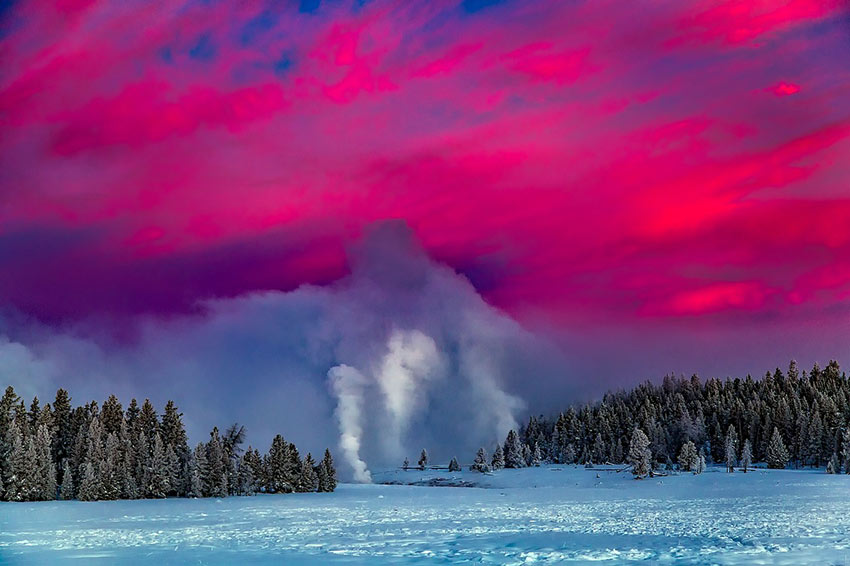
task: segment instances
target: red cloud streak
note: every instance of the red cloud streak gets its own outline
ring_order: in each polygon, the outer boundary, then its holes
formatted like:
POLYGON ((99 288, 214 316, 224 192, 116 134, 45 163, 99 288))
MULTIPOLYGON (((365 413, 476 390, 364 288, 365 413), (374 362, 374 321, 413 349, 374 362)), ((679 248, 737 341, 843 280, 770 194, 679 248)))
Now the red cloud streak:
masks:
POLYGON ((850 91, 849 50, 841 3, 805 1, 686 1, 637 7, 619 2, 503 2, 469 14, 456 2, 333 4, 308 14, 263 2, 188 4, 19 1, 0 19, 0 300, 46 319, 186 310, 205 297, 331 281, 346 272, 344 247, 370 223, 387 218, 404 218, 432 253, 467 275, 488 299, 520 317, 543 316, 555 325, 608 321, 686 320, 723 327, 730 314, 750 321, 844 316, 850 286, 850 91))

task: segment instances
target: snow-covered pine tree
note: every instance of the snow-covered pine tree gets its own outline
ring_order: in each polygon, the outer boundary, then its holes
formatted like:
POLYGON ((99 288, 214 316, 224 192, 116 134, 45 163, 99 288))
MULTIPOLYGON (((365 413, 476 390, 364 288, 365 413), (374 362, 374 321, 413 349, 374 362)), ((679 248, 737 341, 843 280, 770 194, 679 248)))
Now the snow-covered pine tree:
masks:
POLYGON ((319 484, 319 480, 316 468, 316 464, 310 452, 308 453, 301 463, 301 472, 299 482, 299 491, 304 492, 314 492, 318 490, 319 484))
POLYGON ((301 476, 302 464, 299 453, 294 443, 289 443, 286 464, 286 471, 285 471, 287 483, 292 486, 291 491, 297 491, 297 485, 301 476))
POLYGON ((207 497, 209 493, 208 487, 206 485, 205 481, 209 474, 206 455, 206 447, 203 443, 199 443, 195 448, 189 462, 189 470, 190 484, 188 496, 198 498, 207 497))
POLYGON ((71 500, 75 498, 75 493, 73 481, 73 476, 71 472, 69 460, 65 459, 63 467, 63 478, 60 489, 60 497, 64 500, 71 500))
POLYGON ((237 495, 248 496, 256 494, 257 489, 256 482, 252 468, 249 462, 249 458, 247 453, 242 455, 237 466, 237 486, 236 491, 237 495))
POLYGON ((595 437, 593 445, 591 449, 591 460, 593 463, 600 464, 604 463, 606 459, 606 447, 603 439, 601 433, 597 433, 595 437))
POLYGON ((766 459, 769 468, 774 469, 784 469, 787 465, 789 457, 788 453, 780 433, 777 427, 774 427, 773 433, 767 450, 766 459))
POLYGON ((523 449, 516 431, 512 429, 509 431, 504 444, 504 468, 520 468, 525 467, 525 460, 523 456, 523 449))
POLYGON ((122 457, 119 447, 119 442, 116 433, 112 432, 107 434, 104 450, 104 457, 97 471, 98 473, 102 491, 99 499, 112 500, 120 498, 122 494, 122 487, 121 483, 120 470, 122 463, 122 457))
POLYGON ((80 486, 77 490, 77 498, 81 501, 94 501, 98 500, 101 491, 95 468, 90 461, 85 461, 82 467, 80 486))
POLYGON ((650 443, 648 438, 644 432, 639 428, 635 428, 632 435, 627 460, 632 467, 632 472, 637 479, 640 479, 651 473, 651 454, 649 448, 650 443))
POLYGON ((318 485, 317 492, 326 492, 327 490, 328 479, 327 472, 326 468, 320 463, 316 469, 317 475, 318 485))
POLYGON ((850 423, 849 421, 842 438, 842 450, 841 454, 843 458, 843 465, 844 473, 850 474, 850 423))
POLYGON ((839 473, 840 469, 839 459, 837 453, 833 453, 832 457, 828 461, 826 469, 826 474, 835 474, 839 473))
MULTIPOLYGON (((10 429, 13 423, 13 408, 17 403, 19 399, 12 386, 8 386, 0 402, 0 494, 4 500, 14 500, 7 491, 12 483, 12 453, 14 440, 13 435, 10 429)), ((17 434, 21 434, 20 429, 17 434)))
POLYGON ((152 498, 165 498, 170 489, 169 480, 169 473, 167 455, 166 447, 165 449, 160 433, 155 432, 149 468, 148 480, 145 487, 146 496, 152 498))
POLYGON ((531 451, 528 445, 529 444, 521 443, 522 449, 522 457, 523 467, 529 466, 531 462, 531 451))
POLYGON ((810 462, 813 467, 818 467, 821 462, 821 450, 823 443, 823 425, 817 405, 817 400, 813 405, 813 414, 809 422, 808 435, 808 448, 807 452, 810 462))
POLYGON ((491 463, 491 467, 494 471, 503 469, 505 466, 505 462, 504 453, 501 445, 497 445, 492 458, 491 463))
POLYGON ((425 470, 428 465, 429 461, 427 450, 423 448, 421 452, 420 457, 418 461, 418 466, 420 470, 425 470))
POLYGON ((12 420, 8 428, 6 436, 8 444, 11 448, 9 455, 7 469, 7 477, 4 483, 5 491, 5 500, 10 501, 23 501, 28 500, 32 482, 31 477, 32 468, 27 458, 27 445, 17 421, 12 420))
POLYGON ((167 495, 175 496, 180 495, 182 490, 180 488, 182 478, 180 477, 181 467, 181 463, 176 453, 172 444, 166 444, 165 453, 165 467, 168 486, 167 495))
POLYGON ((539 445, 536 441, 531 452, 531 460, 530 465, 535 467, 539 467, 541 465, 543 458, 539 445))
POLYGON ((188 443, 188 439, 182 419, 182 415, 172 400, 167 400, 161 422, 161 432, 167 453, 170 446, 176 457, 176 463, 170 460, 170 495, 184 496, 189 489, 188 464, 190 449, 188 443))
POLYGON ((740 460, 740 464, 744 473, 746 473, 751 466, 752 462, 752 447, 749 439, 746 439, 743 446, 740 460))
POLYGON ((135 447, 136 457, 135 484, 136 482, 139 498, 148 498, 147 485, 150 477, 151 455, 150 449, 147 438, 144 432, 140 430, 137 434, 135 447))
POLYGON ((148 444, 151 449, 153 448, 154 436, 159 430, 159 422, 157 414, 149 399, 145 399, 135 423, 137 431, 142 432, 145 436, 148 444))
POLYGON ((111 395, 103 404, 100 414, 100 418, 103 429, 103 434, 107 436, 110 434, 118 434, 122 423, 124 419, 124 415, 122 406, 115 395, 111 395))
POLYGON ((730 424, 725 438, 724 445, 725 462, 726 464, 727 472, 734 472, 734 468, 737 463, 737 444, 738 440, 735 428, 730 424))
POLYGON ((272 492, 277 493, 291 492, 293 488, 288 482, 287 469, 289 458, 289 445, 279 433, 274 438, 267 456, 266 466, 267 482, 267 489, 272 492))
POLYGON ((683 445, 678 456, 678 464, 680 470, 685 471, 696 472, 697 470, 699 456, 697 452, 696 447, 692 441, 687 440, 683 445))
POLYGON ((329 449, 326 449, 320 467, 324 470, 323 474, 325 478, 324 490, 320 484, 320 491, 332 492, 336 489, 337 483, 337 478, 335 466, 329 449))
POLYGON ((226 455, 222 447, 218 428, 214 427, 207 445, 207 453, 208 475, 204 482, 208 487, 210 497, 226 497, 228 493, 228 481, 225 461, 226 455))
POLYGON ((64 481, 64 463, 66 459, 70 457, 73 446, 73 431, 71 427, 71 400, 66 390, 60 388, 57 390, 53 406, 53 419, 55 432, 54 441, 52 448, 52 458, 53 462, 62 467, 63 473, 60 479, 64 481))
POLYGON ((482 446, 478 451, 476 455, 473 463, 470 467, 471 471, 485 472, 489 471, 490 468, 487 461, 488 460, 486 451, 482 446))
POLYGON ((118 470, 118 479, 122 499, 135 499, 139 497, 138 488, 135 471, 136 467, 136 463, 135 446, 131 437, 130 427, 126 419, 122 421, 119 431, 120 454, 121 460, 118 470))
POLYGON ((457 472, 461 471, 461 469, 457 460, 456 457, 452 457, 449 464, 448 469, 449 472, 457 472))
MULTIPOLYGON (((56 467, 52 459, 52 450, 53 438, 47 425, 43 424, 37 426, 37 434, 34 442, 36 477, 37 482, 34 488, 33 498, 42 501, 55 499, 57 487, 56 480, 56 467)), ((50 409, 48 404, 42 411, 42 415, 50 409)))

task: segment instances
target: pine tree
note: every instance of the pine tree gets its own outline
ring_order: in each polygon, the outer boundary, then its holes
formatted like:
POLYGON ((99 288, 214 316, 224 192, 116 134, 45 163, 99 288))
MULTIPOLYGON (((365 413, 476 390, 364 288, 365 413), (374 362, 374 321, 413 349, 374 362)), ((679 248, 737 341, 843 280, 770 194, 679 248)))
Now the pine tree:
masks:
POLYGON ((317 492, 327 492, 327 487, 328 481, 327 472, 324 466, 320 463, 315 470, 317 471, 318 487, 317 492))
MULTIPOLYGON (((55 429, 55 433, 52 451, 52 461, 56 464, 61 467, 62 472, 58 480, 64 483, 65 460, 70 458, 74 443, 73 432, 71 425, 71 400, 66 390, 60 388, 57 391, 53 407, 53 418, 55 429)), ((73 479, 70 484, 73 485, 73 479)))
POLYGON ((121 424, 124 420, 124 415, 122 406, 115 395, 111 395, 103 404, 100 415, 100 419, 103 427, 104 434, 108 436, 110 434, 118 434, 120 430, 121 424))
POLYGON ((505 466, 505 462, 504 453, 501 445, 497 445, 492 457, 491 464, 491 468, 495 471, 503 469, 505 466))
POLYGON ((488 460, 486 451, 482 446, 478 451, 475 458, 473 463, 470 467, 470 471, 487 472, 491 469, 486 461, 488 460))
POLYGON ((165 498, 169 490, 169 474, 167 456, 160 434, 158 432, 154 434, 154 440, 151 455, 150 462, 147 468, 146 482, 144 491, 147 497, 154 498, 165 498))
POLYGON ((279 433, 274 438, 270 449, 267 456, 267 487, 269 491, 276 493, 285 493, 293 491, 293 486, 289 482, 287 470, 290 458, 289 453, 289 445, 279 433))
POLYGON ((8 466, 8 476, 5 482, 5 497, 7 501, 25 501, 29 499, 33 483, 31 478, 32 464, 28 459, 28 446, 17 422, 12 421, 7 431, 7 442, 11 447, 8 466))
POLYGON ((112 500, 120 498, 122 494, 122 489, 120 471, 122 464, 122 456, 119 449, 119 441, 116 433, 112 432, 107 435, 104 450, 104 458, 100 464, 98 471, 99 478, 101 485, 101 499, 112 500))
POLYGON ((208 477, 204 480, 207 486, 211 497, 226 497, 228 493, 228 486, 225 461, 226 456, 222 448, 219 433, 216 426, 211 433, 207 449, 208 477))
POLYGON ((118 480, 122 499, 135 499, 139 497, 138 487, 135 470, 137 465, 136 459, 135 448, 131 435, 131 429, 126 419, 122 421, 119 431, 119 449, 121 461, 118 470, 118 480))
POLYGON ((302 462, 300 476, 298 484, 298 491, 303 492, 313 492, 318 491, 319 485, 319 480, 316 468, 316 464, 309 452, 302 462))
POLYGON ((41 414, 40 404, 37 396, 35 396, 32 401, 30 406, 28 428, 29 434, 35 435, 37 429, 41 414))
POLYGON ((406 456, 402 465, 402 469, 406 471, 408 470, 410 466, 409 460, 406 456))
POLYGON ((100 488, 95 469, 90 461, 86 461, 82 467, 81 481, 77 493, 77 498, 81 501, 94 501, 99 500, 100 488))
POLYGON ((60 489, 60 495, 63 500, 71 500, 75 498, 75 493, 72 474, 70 468, 70 462, 66 459, 63 466, 63 478, 60 489))
POLYGON ((850 474, 850 421, 847 427, 844 432, 842 439, 842 448, 843 466, 845 474, 850 474))
POLYGON ((504 446, 504 468, 520 468, 525 467, 525 462, 523 455, 522 445, 520 443, 519 438, 515 430, 510 430, 506 438, 504 446))
POLYGON ((725 440, 724 445, 725 459, 727 470, 727 472, 734 472, 734 468, 737 463, 737 434, 734 427, 730 423, 725 440))
POLYGON ((425 470, 429 462, 428 455, 427 451, 423 448, 418 461, 418 466, 420 470, 425 470))
POLYGON ((747 473, 748 469, 752 463, 752 447, 749 439, 746 439, 743 446, 741 456, 740 463, 743 469, 743 473, 747 473))
POLYGON ((35 463, 36 484, 34 488, 33 498, 37 500, 52 500, 56 498, 57 483, 56 482, 56 468, 52 458, 52 450, 53 438, 47 426, 42 424, 37 427, 37 434, 34 441, 35 463))
POLYGON ((183 495, 178 489, 181 482, 180 472, 181 470, 181 464, 172 444, 167 444, 165 450, 165 464, 166 478, 168 486, 167 495, 183 495))
POLYGON ((138 419, 140 414, 140 410, 136 399, 132 398, 128 407, 125 414, 125 419, 129 428, 131 432, 138 433, 138 419))
POLYGON ((135 482, 138 487, 138 493, 139 497, 144 498, 148 497, 147 487, 150 476, 151 455, 146 434, 142 431, 138 431, 136 438, 135 449, 136 461, 135 482))
POLYGON ((828 461, 826 471, 827 474, 837 474, 840 470, 840 466, 838 457, 837 453, 833 453, 832 457, 828 461))
POLYGON ((336 488, 337 484, 337 478, 336 471, 330 451, 326 449, 320 466, 324 471, 323 475, 325 478, 324 490, 320 483, 319 491, 333 492, 336 488))
POLYGON ((591 452, 592 456, 591 455, 593 463, 602 464, 606 459, 605 455, 606 453, 606 448, 601 434, 597 433, 595 438, 591 452))
POLYGON ((257 492, 256 480, 248 458, 250 458, 248 454, 243 454, 243 455, 239 462, 237 469, 237 491, 238 495, 247 496, 253 495, 257 492))
MULTIPOLYGON (((10 430, 13 423, 13 408, 17 403, 19 399, 12 386, 8 386, 2 398, 0 398, 0 487, 0 494, 6 500, 15 500, 8 492, 13 482, 12 476, 13 472, 11 468, 14 436, 10 430)), ((16 434, 21 434, 20 429, 16 434)))
POLYGON ((541 464, 543 459, 539 445, 535 441, 533 449, 531 452, 531 458, 530 465, 538 468, 541 464))
POLYGON ((789 457, 787 450, 780 434, 778 428, 774 427, 773 433, 767 451, 766 458, 769 469, 784 469, 787 465, 789 457))
POLYGON ((696 447, 692 441, 687 440, 683 445, 678 457, 679 470, 686 471, 696 472, 699 462, 698 463, 699 456, 697 452, 696 447))
POLYGON ((635 428, 631 439, 627 461, 632 467, 632 472, 638 480, 651 473, 651 454, 649 448, 650 443, 648 438, 644 432, 639 428, 635 428))
POLYGON ((157 414, 149 399, 145 399, 138 416, 136 420, 136 430, 145 434, 146 439, 149 446, 153 448, 154 438, 155 434, 159 432, 159 423, 157 414))
POLYGON ((199 443, 195 448, 189 463, 189 472, 190 484, 188 496, 197 498, 209 496, 209 488, 205 483, 209 473, 206 455, 206 447, 203 443, 199 443))
POLYGON ((449 464, 448 469, 449 472, 459 472, 462 470, 461 469, 457 460, 456 457, 452 457, 449 464))

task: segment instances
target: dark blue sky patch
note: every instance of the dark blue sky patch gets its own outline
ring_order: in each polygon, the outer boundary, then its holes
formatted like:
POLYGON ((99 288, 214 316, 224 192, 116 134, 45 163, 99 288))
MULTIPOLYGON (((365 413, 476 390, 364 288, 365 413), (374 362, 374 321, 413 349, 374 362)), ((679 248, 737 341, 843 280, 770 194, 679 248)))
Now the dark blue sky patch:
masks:
POLYGON ((300 0, 299 9, 299 13, 315 13, 319 8, 322 0, 300 0))
POLYGON ((206 33, 201 35, 196 44, 189 50, 189 54, 192 58, 203 61, 209 61, 215 58, 216 54, 216 49, 210 34, 206 33))
POLYGON ((247 22, 242 28, 239 39, 242 45, 249 45, 255 42, 258 37, 275 28, 279 20, 280 15, 271 10, 267 9, 247 22))
POLYGON ((0 20, 12 11, 11 10, 15 4, 17 0, 0 0, 0 20))
POLYGON ((170 46, 166 46, 159 49, 158 54, 159 58, 164 62, 169 64, 174 63, 173 52, 170 46))
POLYGON ((293 64, 293 60, 291 54, 285 51, 279 59, 275 61, 273 66, 275 74, 279 76, 283 76, 292 68, 293 64))
POLYGON ((461 6, 464 11, 468 13, 474 13, 489 7, 504 3, 508 0, 463 0, 461 6))
POLYGON ((4 37, 12 30, 13 26, 11 22, 14 8, 17 3, 17 0, 0 0, 0 38, 4 37))

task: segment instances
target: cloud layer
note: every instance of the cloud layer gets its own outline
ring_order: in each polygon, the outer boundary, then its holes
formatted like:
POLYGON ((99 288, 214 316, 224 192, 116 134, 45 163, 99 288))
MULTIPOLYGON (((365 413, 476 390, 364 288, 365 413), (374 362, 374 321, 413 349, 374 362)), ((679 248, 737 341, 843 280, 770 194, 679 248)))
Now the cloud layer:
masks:
POLYGON ((850 130, 847 12, 843 2, 815 0, 761 2, 691 0, 630 7, 618 2, 319 2, 317 7, 275 2, 55 2, 18 0, 0 15, 0 265, 16 276, 0 278, 0 298, 51 321, 86 316, 93 311, 114 314, 186 311, 199 299, 332 281, 346 273, 344 244, 376 219, 404 218, 434 255, 466 274, 488 299, 520 317, 542 313, 559 324, 598 322, 609 318, 657 319, 769 312, 781 317, 820 316, 850 294, 850 231, 847 227, 850 130))
POLYGON ((0 381, 13 383, 24 396, 52 394, 57 386, 68 386, 78 402, 104 398, 113 391, 123 396, 149 394, 161 407, 165 399, 174 398, 186 413, 192 438, 203 438, 207 429, 236 419, 246 424, 253 441, 265 443, 278 431, 315 452, 324 446, 338 446, 354 479, 368 481, 367 465, 396 463, 425 446, 442 458, 470 453, 479 445, 492 443, 512 428, 525 405, 512 391, 520 390, 518 380, 507 371, 512 365, 549 373, 540 355, 555 356, 511 319, 485 303, 466 278, 427 257, 402 222, 379 224, 352 253, 352 274, 328 287, 305 286, 290 292, 267 292, 208 302, 202 306, 203 314, 146 319, 132 343, 107 344, 104 337, 80 329, 60 333, 38 326, 17 341, 0 342, 0 381))

